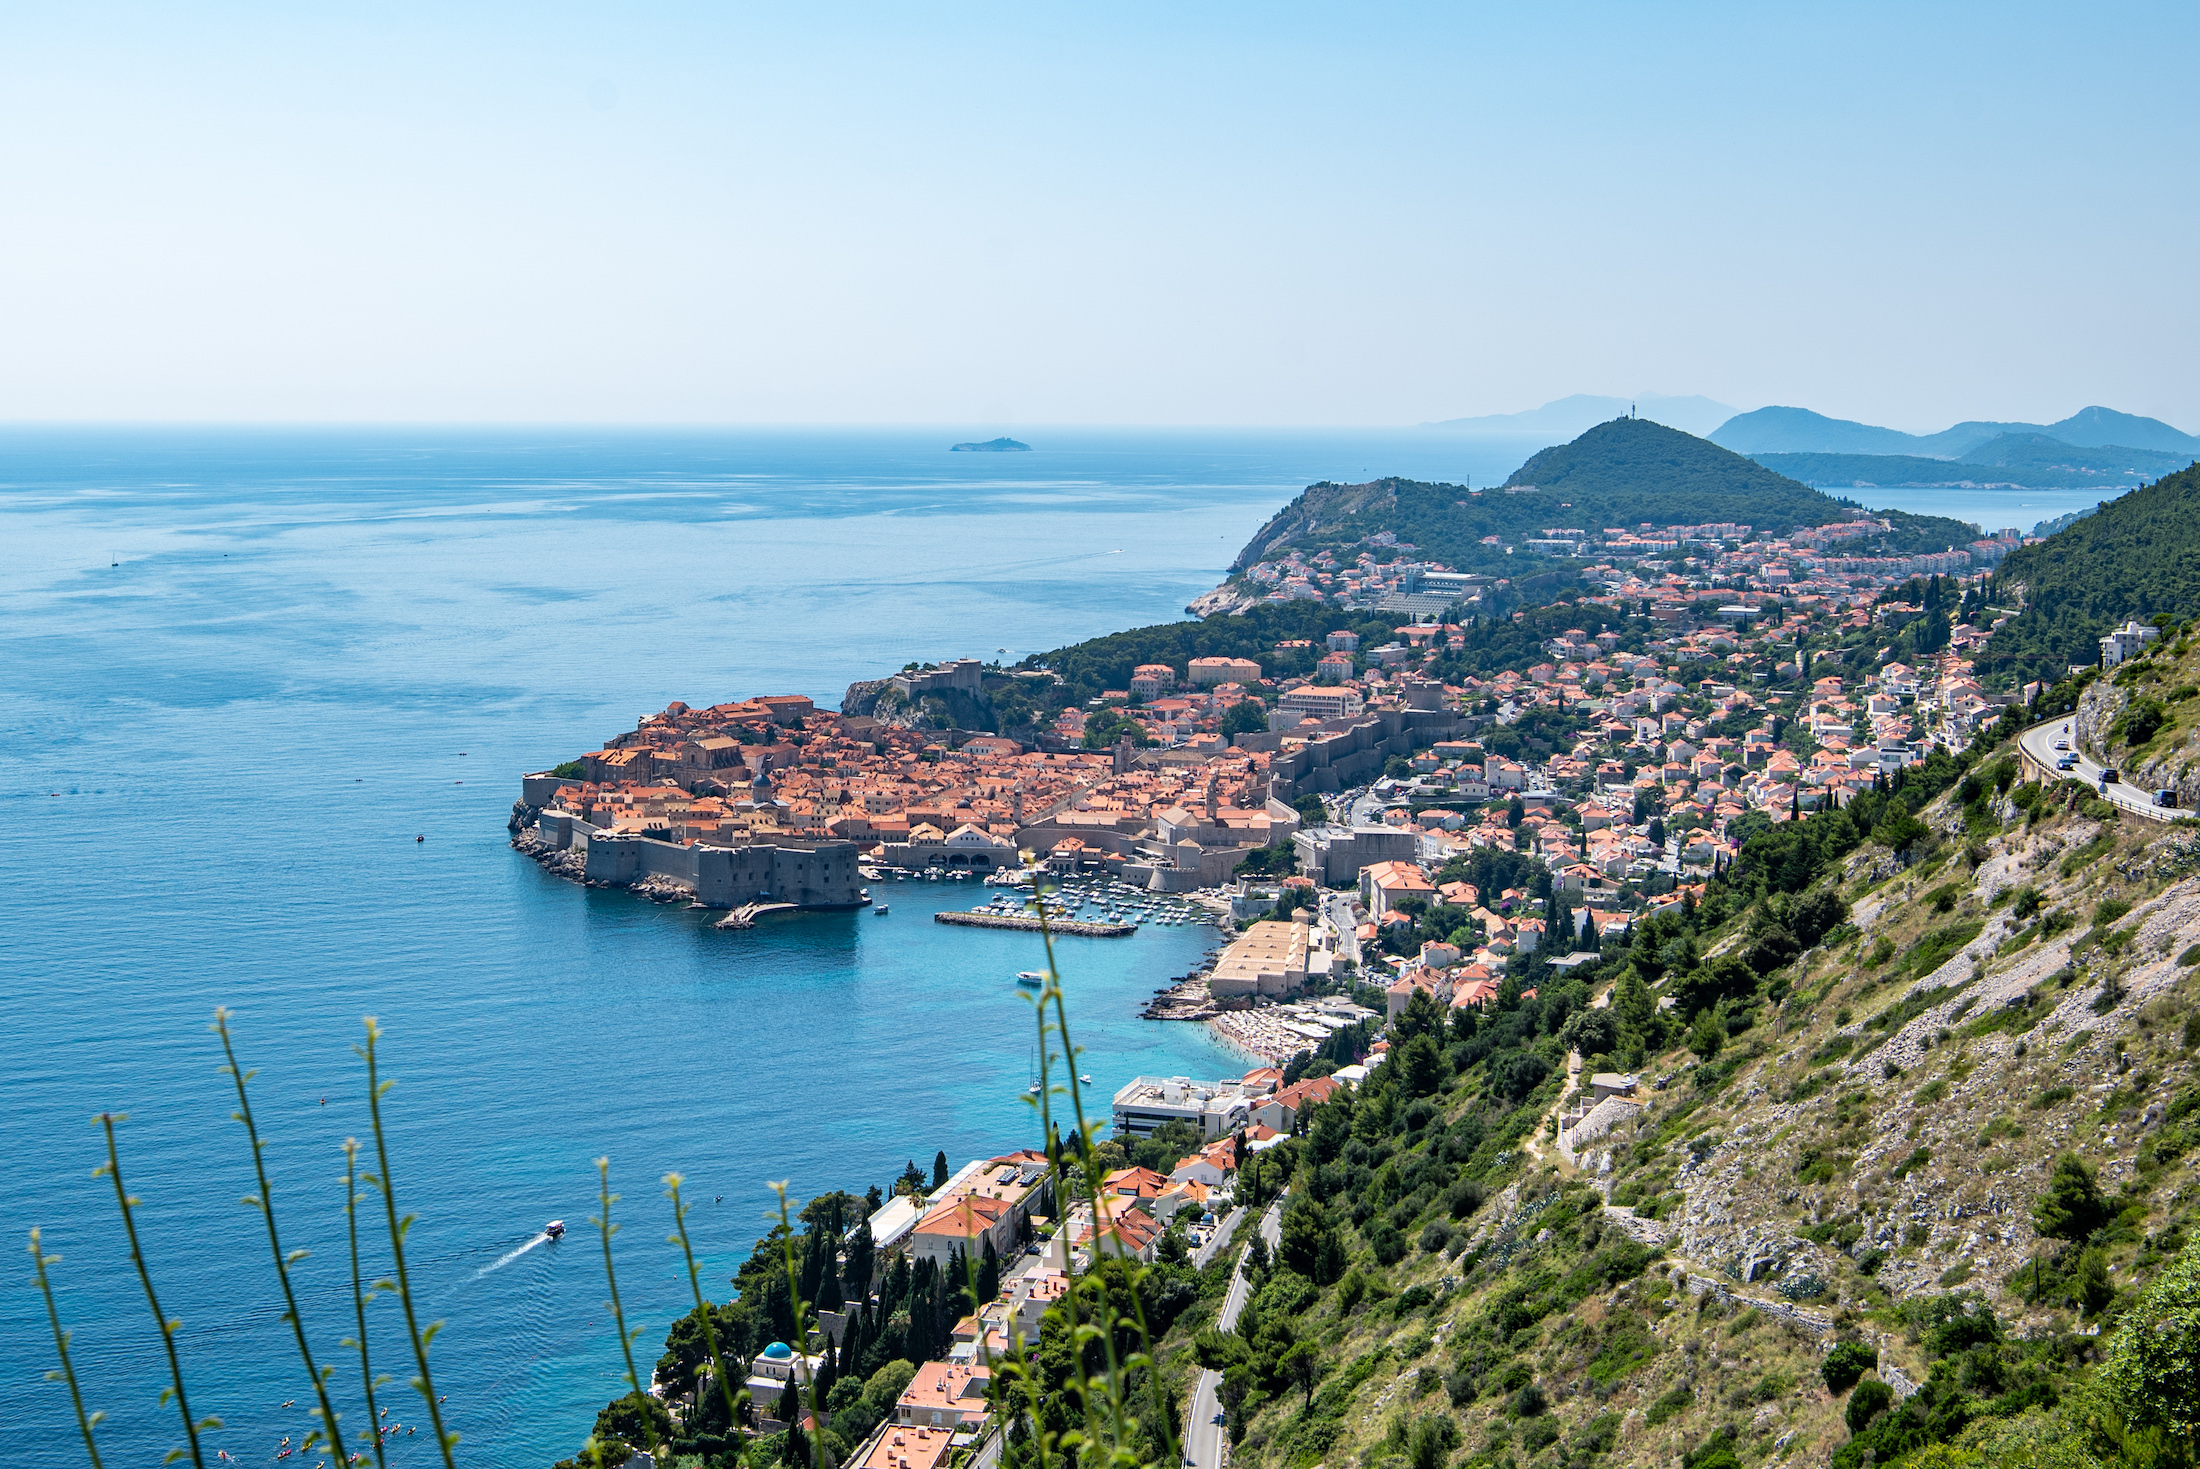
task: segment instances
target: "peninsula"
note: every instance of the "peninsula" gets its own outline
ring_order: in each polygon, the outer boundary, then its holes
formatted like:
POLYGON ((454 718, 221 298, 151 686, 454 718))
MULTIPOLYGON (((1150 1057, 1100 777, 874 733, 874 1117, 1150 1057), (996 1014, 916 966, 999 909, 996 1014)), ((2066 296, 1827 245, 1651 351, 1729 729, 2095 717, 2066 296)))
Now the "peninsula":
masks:
POLYGON ((951 452, 1028 452, 1032 446, 1005 436, 986 441, 957 443, 951 447, 951 452))

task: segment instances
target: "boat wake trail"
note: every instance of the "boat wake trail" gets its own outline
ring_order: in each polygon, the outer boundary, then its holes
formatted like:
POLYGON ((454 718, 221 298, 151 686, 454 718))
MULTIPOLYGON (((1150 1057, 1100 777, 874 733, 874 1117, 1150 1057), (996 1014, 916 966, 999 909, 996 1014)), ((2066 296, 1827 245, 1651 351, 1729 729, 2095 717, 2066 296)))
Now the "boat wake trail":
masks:
POLYGON ((476 1279, 502 1268, 537 1247, 549 1241, 551 1237, 547 1232, 541 1232, 524 1244, 506 1253, 495 1261, 476 1272, 476 1279))

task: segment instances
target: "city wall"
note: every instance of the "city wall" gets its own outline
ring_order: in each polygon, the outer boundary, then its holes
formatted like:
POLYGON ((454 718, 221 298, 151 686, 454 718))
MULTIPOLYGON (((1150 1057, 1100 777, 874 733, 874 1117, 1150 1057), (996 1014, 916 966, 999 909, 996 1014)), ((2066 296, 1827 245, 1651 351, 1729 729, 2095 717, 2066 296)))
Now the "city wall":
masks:
POLYGON ((711 907, 732 908, 759 901, 790 903, 803 908, 851 908, 861 905, 856 843, 832 842, 807 845, 686 846, 637 836, 598 833, 587 837, 585 880, 610 886, 630 886, 649 877, 661 877, 691 889, 699 902, 711 907))
POLYGON ((1325 726, 1325 732, 1294 751, 1276 753, 1270 767, 1270 797, 1288 802, 1305 793, 1332 793, 1373 780, 1391 756, 1405 756, 1458 732, 1461 722, 1457 715, 1441 710, 1378 710, 1325 726))

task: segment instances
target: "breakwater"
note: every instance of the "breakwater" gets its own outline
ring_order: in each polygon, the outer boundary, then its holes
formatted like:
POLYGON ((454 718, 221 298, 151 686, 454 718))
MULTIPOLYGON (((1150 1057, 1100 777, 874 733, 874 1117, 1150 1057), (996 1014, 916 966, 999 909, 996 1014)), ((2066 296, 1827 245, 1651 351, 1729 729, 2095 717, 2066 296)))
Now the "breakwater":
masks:
MULTIPOLYGON (((1041 920, 1034 916, 970 912, 949 910, 933 914, 936 923, 964 926, 1037 932, 1042 928, 1041 920)), ((1044 926, 1047 931, 1060 935, 1094 937, 1128 937, 1136 931, 1135 925, 1087 922, 1078 920, 1063 919, 1048 921, 1044 926)))

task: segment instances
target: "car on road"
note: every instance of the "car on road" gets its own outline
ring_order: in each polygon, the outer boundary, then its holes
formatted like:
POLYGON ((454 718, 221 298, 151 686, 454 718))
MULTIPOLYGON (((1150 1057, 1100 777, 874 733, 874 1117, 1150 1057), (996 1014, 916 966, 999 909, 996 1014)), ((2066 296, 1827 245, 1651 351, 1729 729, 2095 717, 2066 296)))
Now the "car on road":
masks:
POLYGON ((2060 771, 2069 771, 2075 768, 2076 762, 2075 757, 2067 755, 2057 761, 2056 768, 2060 771))
POLYGON ((2153 797, 2153 804, 2158 807, 2173 808, 2177 805, 2177 791, 2172 788, 2166 788, 2155 791, 2153 797))
POLYGON ((2102 770, 2100 777, 2100 782, 2103 787, 2120 782, 2120 772, 2112 767, 2102 770))

